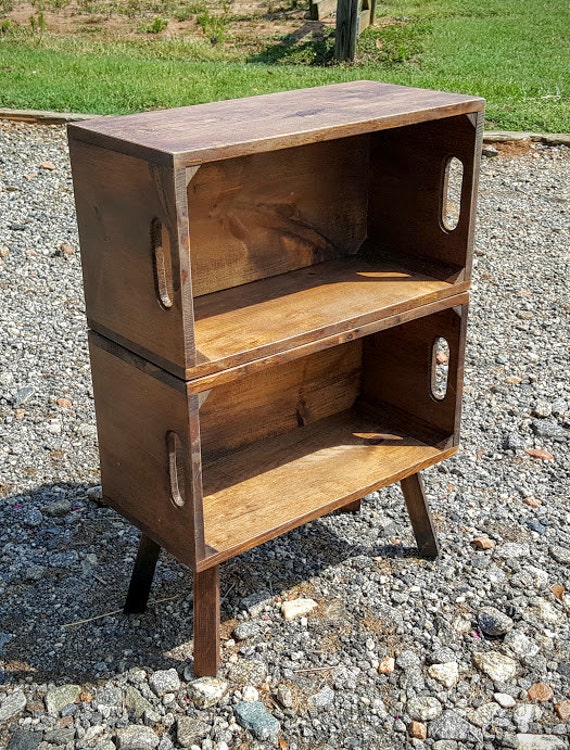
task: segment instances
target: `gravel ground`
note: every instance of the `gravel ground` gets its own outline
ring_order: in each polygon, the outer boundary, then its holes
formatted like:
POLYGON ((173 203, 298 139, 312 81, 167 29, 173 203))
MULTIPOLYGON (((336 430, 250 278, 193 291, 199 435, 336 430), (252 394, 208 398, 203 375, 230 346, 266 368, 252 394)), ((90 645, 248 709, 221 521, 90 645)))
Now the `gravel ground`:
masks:
POLYGON ((70 172, 63 128, 0 123, 0 467, 0 747, 12 750, 189 748, 215 750, 276 747, 294 749, 383 748, 568 748, 570 731, 570 594, 566 593, 570 555, 568 319, 570 148, 535 145, 525 154, 504 153, 483 160, 473 303, 470 321, 461 450, 457 457, 424 474, 443 550, 436 563, 409 556, 413 539, 398 486, 368 496, 358 514, 333 514, 222 565, 223 662, 218 681, 195 680, 192 670, 192 596, 188 569, 164 554, 159 563, 148 614, 128 617, 121 614, 139 533, 99 501, 98 460, 70 172), (307 613, 286 621, 281 604, 307 598, 307 613))

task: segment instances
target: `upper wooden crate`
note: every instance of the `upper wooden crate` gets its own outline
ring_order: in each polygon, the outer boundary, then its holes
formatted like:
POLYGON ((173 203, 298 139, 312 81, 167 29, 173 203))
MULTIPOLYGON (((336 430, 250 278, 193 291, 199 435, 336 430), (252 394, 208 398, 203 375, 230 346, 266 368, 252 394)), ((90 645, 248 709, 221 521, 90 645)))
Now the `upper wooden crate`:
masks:
POLYGON ((373 332, 417 307, 447 298, 468 288, 484 100, 480 98, 360 81, 351 83, 121 117, 101 118, 69 126, 69 131, 89 327, 184 380, 221 374, 231 368, 251 367, 270 359, 292 357, 302 347, 319 348, 373 332), (448 164, 455 156, 463 166, 458 225, 450 230, 444 218, 448 164))

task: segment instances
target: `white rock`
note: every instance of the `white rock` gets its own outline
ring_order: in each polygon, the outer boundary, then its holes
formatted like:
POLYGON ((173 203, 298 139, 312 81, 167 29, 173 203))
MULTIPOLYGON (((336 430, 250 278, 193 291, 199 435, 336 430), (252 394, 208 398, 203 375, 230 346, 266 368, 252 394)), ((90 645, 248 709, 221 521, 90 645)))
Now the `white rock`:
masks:
POLYGON ((281 604, 281 611, 285 620, 292 620, 306 615, 318 606, 317 602, 310 598, 299 598, 294 600, 286 601, 281 604))
POLYGON ((536 612, 540 619, 546 622, 552 624, 557 624, 560 620, 560 616, 554 605, 544 599, 540 599, 536 608, 536 612))
POLYGON ((518 750, 568 750, 568 745, 563 738, 552 735, 543 735, 517 734, 518 746, 518 750))
POLYGON ((530 548, 528 544, 507 543, 495 549, 497 556, 509 559, 525 557, 530 557, 530 548))
POLYGON ((491 678, 494 682, 501 683, 507 682, 514 677, 517 671, 517 665, 515 661, 495 650, 486 652, 478 652, 473 655, 473 659, 477 667, 491 678))
POLYGON ((499 704, 502 708, 507 709, 514 707, 516 703, 515 699, 511 696, 505 693, 495 693, 494 696, 495 701, 499 704))
POLYGON ((154 693, 158 696, 162 696, 166 693, 177 692, 180 688, 180 680, 178 675, 176 669, 172 668, 168 670, 161 670, 154 672, 149 681, 149 684, 154 693))
POLYGON ((190 698, 198 708, 206 708, 215 705, 222 697, 227 689, 227 683, 216 678, 208 677, 202 677, 188 684, 188 694, 190 698))
POLYGON ((242 690, 242 701, 258 701, 259 697, 259 694, 256 688, 252 686, 246 685, 242 690))
POLYGON ((537 644, 523 633, 517 630, 514 630, 508 633, 504 641, 504 645, 509 647, 518 657, 533 657, 539 652, 539 648, 537 644))
POLYGON ((104 731, 104 727, 101 725, 95 725, 87 728, 84 736, 82 739, 83 742, 89 742, 93 740, 102 735, 104 731))
POLYGON ((542 569, 537 568, 533 566, 526 566, 526 572, 531 575, 534 584, 536 588, 542 589, 547 586, 549 577, 547 572, 542 569))
POLYGON ((489 726, 492 722, 496 714, 500 709, 499 704, 490 702, 482 705, 478 708, 467 713, 467 719, 474 725, 483 729, 489 726))
POLYGON ((18 689, 4 696, 0 704, 0 724, 2 724, 15 716, 25 708, 27 702, 24 693, 18 689))
POLYGON ((432 720, 438 717, 442 712, 442 708, 441 704, 437 698, 428 696, 413 698, 407 705, 407 710, 412 720, 423 722, 432 720))
POLYGON ((539 706, 531 704, 522 704, 517 706, 513 712, 513 719, 520 732, 527 732, 531 723, 539 720, 542 715, 542 710, 539 706))
POLYGON ((450 688, 457 684, 459 678, 458 663, 453 661, 431 665, 428 669, 429 676, 441 682, 445 687, 450 688))
POLYGON ((117 733, 117 747, 121 750, 153 750, 159 744, 160 738, 155 734, 151 728, 140 725, 133 725, 123 729, 119 729, 117 733))

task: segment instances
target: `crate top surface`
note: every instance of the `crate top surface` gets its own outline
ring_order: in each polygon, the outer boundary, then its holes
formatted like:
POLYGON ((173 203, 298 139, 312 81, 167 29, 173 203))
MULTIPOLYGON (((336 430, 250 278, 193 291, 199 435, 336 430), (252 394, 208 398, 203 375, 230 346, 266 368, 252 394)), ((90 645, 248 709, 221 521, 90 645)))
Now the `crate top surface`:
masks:
POLYGON ((456 115, 481 111, 485 101, 478 97, 365 81, 355 81, 319 87, 122 116, 101 117, 68 126, 70 139, 86 142, 166 166, 181 167, 365 133, 456 115))

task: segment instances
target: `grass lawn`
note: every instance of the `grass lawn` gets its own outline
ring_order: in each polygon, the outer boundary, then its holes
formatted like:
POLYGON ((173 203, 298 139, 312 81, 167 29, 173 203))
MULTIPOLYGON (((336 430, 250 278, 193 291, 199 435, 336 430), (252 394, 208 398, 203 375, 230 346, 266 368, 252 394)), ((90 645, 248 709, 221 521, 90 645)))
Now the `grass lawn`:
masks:
POLYGON ((307 4, 297 5, 298 0, 194 0, 36 0, 32 3, 0 0, 0 106, 94 113, 124 113, 364 78, 481 95, 488 100, 487 127, 570 132, 570 4, 565 0, 388 0, 377 3, 376 26, 366 30, 359 39, 355 63, 334 64, 334 18, 314 23, 307 18, 307 4))

